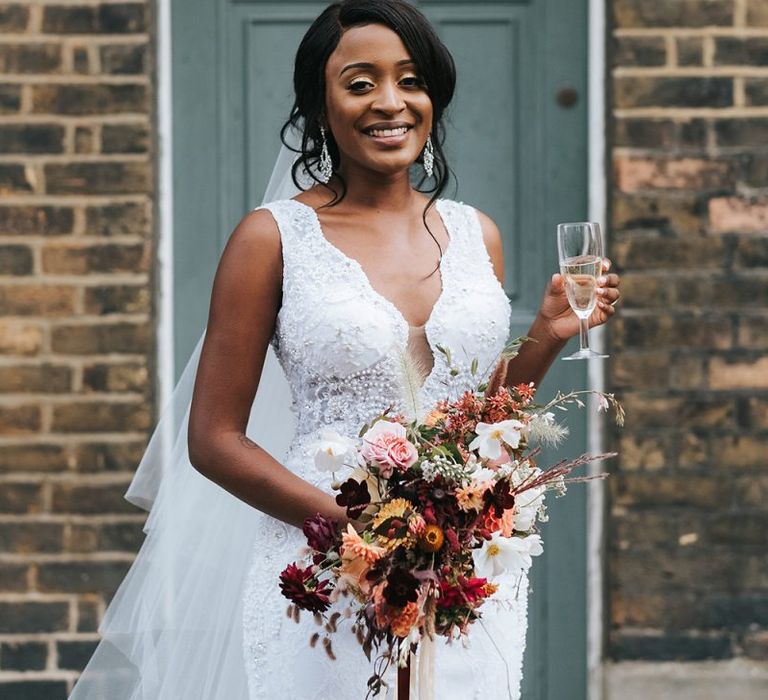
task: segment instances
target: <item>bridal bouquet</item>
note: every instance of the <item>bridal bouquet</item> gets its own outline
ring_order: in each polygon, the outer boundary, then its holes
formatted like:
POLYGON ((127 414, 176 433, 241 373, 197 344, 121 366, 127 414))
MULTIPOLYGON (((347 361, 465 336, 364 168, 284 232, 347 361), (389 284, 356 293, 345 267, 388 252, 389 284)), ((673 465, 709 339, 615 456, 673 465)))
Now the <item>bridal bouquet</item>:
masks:
MULTIPOLYGON (((319 514, 306 520, 303 529, 308 545, 303 562, 290 564, 280 575, 281 591, 292 603, 289 613, 298 617, 299 609, 313 612, 322 628, 309 642, 314 646, 320 641, 333 659, 331 636, 344 619, 348 620, 369 659, 375 649, 374 675, 368 680, 369 694, 377 695, 384 685, 384 673, 395 658, 402 667, 421 640, 437 636, 460 638, 482 614, 483 605, 499 588, 494 579, 503 572, 519 573, 531 566, 531 558, 543 552, 536 521, 546 521, 545 491, 565 494, 566 483, 591 478, 568 476, 575 467, 608 455, 584 456, 543 469, 537 465, 538 445, 559 443, 568 431, 555 420, 553 410, 573 403, 584 405, 577 392, 561 395, 544 406, 535 404, 533 384, 492 390, 484 383, 453 401, 442 400, 420 417, 409 418, 386 411, 361 429, 356 439, 329 431, 322 432, 315 453, 316 467, 336 473, 350 470, 338 484, 336 501, 359 526, 339 530, 335 522, 319 514), (349 601, 343 612, 328 613, 332 604, 343 597, 349 601)), ((623 413, 611 394, 598 394, 601 408, 616 407, 619 422, 623 413)))

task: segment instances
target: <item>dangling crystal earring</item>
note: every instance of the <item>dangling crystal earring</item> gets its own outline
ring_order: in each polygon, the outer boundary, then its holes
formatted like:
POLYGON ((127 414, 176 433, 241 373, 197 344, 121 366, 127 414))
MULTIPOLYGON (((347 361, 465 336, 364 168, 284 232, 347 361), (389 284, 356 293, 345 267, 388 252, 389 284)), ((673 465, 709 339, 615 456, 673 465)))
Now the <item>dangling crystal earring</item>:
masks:
POLYGON ((428 178, 433 177, 434 167, 434 151, 430 133, 426 142, 423 153, 423 167, 428 178))
POLYGON ((319 178, 322 183, 327 184, 331 178, 333 171, 333 166, 331 157, 328 149, 325 129, 321 124, 320 128, 322 139, 322 144, 319 162, 319 178))

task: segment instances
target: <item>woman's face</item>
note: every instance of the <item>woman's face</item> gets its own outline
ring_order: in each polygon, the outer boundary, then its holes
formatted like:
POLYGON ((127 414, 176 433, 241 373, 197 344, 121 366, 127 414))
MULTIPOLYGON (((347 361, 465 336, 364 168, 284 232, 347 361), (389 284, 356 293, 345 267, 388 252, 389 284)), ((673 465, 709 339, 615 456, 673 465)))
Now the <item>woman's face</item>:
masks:
POLYGON ((372 24, 346 29, 337 47, 328 59, 325 69, 327 123, 339 148, 343 170, 353 165, 384 174, 394 174, 408 168, 421 153, 431 129, 433 112, 431 101, 415 65, 399 36, 385 25, 372 24))

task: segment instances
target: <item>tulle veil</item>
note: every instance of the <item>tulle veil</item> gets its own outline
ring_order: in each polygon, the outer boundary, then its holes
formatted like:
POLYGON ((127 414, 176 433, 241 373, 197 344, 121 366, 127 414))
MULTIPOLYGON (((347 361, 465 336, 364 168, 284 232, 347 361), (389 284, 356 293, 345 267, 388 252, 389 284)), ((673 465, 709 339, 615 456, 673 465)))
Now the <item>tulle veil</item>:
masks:
MULTIPOLYGON (((125 498, 132 503, 150 511, 144 527, 145 541, 109 606, 99 627, 101 640, 71 694, 70 700, 243 700, 249 698, 242 648, 242 589, 255 539, 255 521, 261 514, 200 474, 188 461, 187 430, 192 392, 205 333, 204 329, 155 428, 125 498)), ((279 460, 284 457, 294 432, 294 418, 290 408, 290 392, 283 372, 270 346, 245 433, 279 460)), ((295 196, 299 191, 290 174, 297 155, 294 149, 282 145, 261 204, 295 196)), ((287 133, 287 142, 294 147, 301 142, 296 128, 287 133)), ((309 179, 308 173, 299 171, 301 179, 309 179)))

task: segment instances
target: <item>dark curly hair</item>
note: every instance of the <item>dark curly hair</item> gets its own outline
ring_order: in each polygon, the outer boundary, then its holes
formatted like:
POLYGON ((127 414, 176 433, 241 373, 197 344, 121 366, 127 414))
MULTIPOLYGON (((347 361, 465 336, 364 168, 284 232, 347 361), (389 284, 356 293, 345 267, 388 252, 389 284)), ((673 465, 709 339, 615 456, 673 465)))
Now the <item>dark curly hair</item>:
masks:
MULTIPOLYGON (((326 85, 325 78, 325 67, 330 54, 336 49, 344 31, 352 27, 376 23, 387 26, 398 35, 416 64, 431 101, 433 109, 432 138, 434 153, 434 173, 428 186, 422 190, 428 178, 424 174, 416 186, 418 190, 432 194, 423 215, 426 226, 426 212, 445 189, 451 174, 443 149, 445 133, 443 115, 454 94, 456 74, 453 58, 422 13, 405 0, 344 0, 330 5, 316 19, 304 35, 296 54, 294 70, 295 101, 289 118, 281 129, 281 139, 285 145, 300 154, 292 169, 292 176, 297 188, 304 190, 298 174, 302 169, 320 184, 314 171, 319 161, 322 141, 320 126, 324 113, 326 85), (293 148, 288 142, 286 135, 290 129, 302 134, 300 148, 293 148)), ((334 170, 341 185, 341 193, 332 188, 335 196, 330 205, 337 204, 346 194, 346 184, 338 169, 340 162, 339 150, 331 134, 327 130, 327 143, 334 170)))

